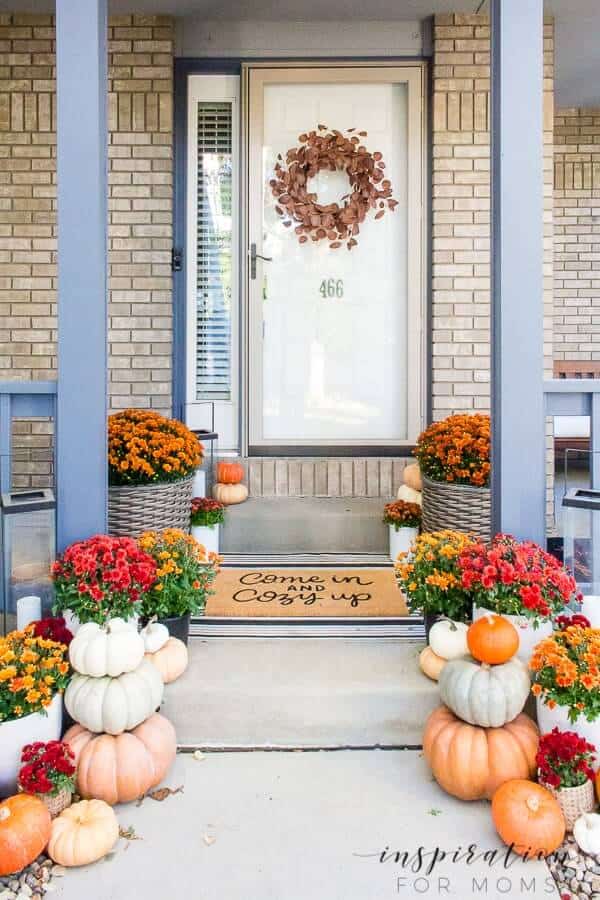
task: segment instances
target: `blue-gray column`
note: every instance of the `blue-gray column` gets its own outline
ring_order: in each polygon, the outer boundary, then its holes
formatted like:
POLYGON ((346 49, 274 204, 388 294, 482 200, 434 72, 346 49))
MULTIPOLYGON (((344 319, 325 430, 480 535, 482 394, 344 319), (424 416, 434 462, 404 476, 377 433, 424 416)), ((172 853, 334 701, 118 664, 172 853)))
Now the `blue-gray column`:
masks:
POLYGON ((106 117, 107 95, 107 0, 56 0, 57 78, 58 267, 58 380, 57 431, 58 549, 62 550, 68 543, 106 530, 107 485, 106 434, 107 396, 107 133, 106 117))
POLYGON ((545 539, 545 440, 543 378, 543 0, 491 0, 492 47, 492 479, 492 513, 494 529, 543 543, 545 539))

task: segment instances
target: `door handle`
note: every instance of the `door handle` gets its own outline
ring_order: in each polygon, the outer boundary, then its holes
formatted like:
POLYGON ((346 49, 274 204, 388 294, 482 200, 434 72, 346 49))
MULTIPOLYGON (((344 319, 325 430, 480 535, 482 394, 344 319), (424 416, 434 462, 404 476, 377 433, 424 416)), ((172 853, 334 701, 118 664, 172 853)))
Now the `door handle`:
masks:
POLYGON ((267 257, 261 254, 257 253, 256 243, 252 243, 250 246, 249 256, 250 254, 250 276, 252 280, 256 280, 256 260, 259 258, 264 261, 272 261, 272 257, 267 257))

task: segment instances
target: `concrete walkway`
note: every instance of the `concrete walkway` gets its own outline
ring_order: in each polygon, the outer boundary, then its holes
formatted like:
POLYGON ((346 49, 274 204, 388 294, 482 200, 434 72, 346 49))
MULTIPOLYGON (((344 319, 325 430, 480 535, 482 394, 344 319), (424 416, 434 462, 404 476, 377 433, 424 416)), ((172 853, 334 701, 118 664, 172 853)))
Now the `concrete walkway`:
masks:
POLYGON ((423 644, 398 640, 313 638, 243 639, 190 640, 190 665, 184 677, 167 687, 162 711, 173 722, 181 746, 216 748, 352 748, 420 746, 424 721, 439 702, 438 687, 419 672, 416 659, 423 644))
POLYGON ((338 752, 211 753, 196 761, 191 755, 180 755, 166 784, 174 788, 183 785, 185 790, 159 803, 147 798, 139 808, 134 804, 115 808, 122 828, 133 827, 139 840, 121 842, 108 861, 66 873, 65 877, 55 880, 61 900, 183 900, 386 900, 422 897, 484 898, 494 900, 509 897, 546 898, 557 896, 544 862, 523 863, 513 857, 508 868, 504 866, 505 850, 493 830, 488 803, 461 803, 444 794, 433 781, 418 751, 342 751, 338 752), (478 852, 498 849, 496 863, 451 861, 450 853, 476 843, 478 852), (408 852, 413 863, 404 867, 392 858, 380 863, 381 852, 408 852), (428 870, 436 846, 450 852, 429 874, 428 870), (421 845, 428 854, 420 868, 414 856, 421 845))

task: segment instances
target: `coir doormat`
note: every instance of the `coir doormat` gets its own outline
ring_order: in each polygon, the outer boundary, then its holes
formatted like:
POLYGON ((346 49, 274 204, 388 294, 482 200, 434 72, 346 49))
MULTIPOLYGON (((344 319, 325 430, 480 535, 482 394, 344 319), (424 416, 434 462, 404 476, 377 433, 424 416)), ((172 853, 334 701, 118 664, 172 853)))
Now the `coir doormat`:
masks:
POLYGON ((215 593, 209 597, 205 612, 206 616, 227 617, 402 617, 410 615, 404 599, 396 584, 392 565, 388 568, 266 568, 260 569, 222 568, 213 586, 215 593))

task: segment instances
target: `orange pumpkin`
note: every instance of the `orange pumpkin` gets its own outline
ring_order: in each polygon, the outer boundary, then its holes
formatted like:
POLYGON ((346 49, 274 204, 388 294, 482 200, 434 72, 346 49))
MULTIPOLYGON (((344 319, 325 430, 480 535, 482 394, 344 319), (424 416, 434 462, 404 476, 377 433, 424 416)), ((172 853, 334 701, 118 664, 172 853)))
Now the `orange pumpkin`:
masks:
POLYGON ((173 682, 182 675, 188 665, 188 650, 184 642, 171 636, 166 643, 154 653, 145 655, 156 667, 160 673, 164 684, 168 684, 173 682))
POLYGON ((523 713, 504 726, 496 728, 485 728, 471 725, 459 719, 445 706, 439 706, 430 716, 426 724, 423 740, 424 755, 437 782, 448 793, 463 800, 491 799, 498 787, 505 782, 516 778, 525 779, 533 777, 536 770, 536 756, 539 740, 539 733, 535 724, 523 713))
POLYGON ((472 656, 479 661, 490 665, 503 664, 513 657, 519 648, 519 634, 511 622, 502 616, 491 613, 483 616, 472 623, 467 632, 467 645, 472 656))
POLYGON ((131 732, 125 732, 117 736, 105 734, 96 735, 79 725, 72 726, 62 739, 70 745, 75 755, 77 767, 77 790, 82 797, 102 800, 111 805, 136 800, 163 780, 176 755, 176 742, 175 731, 169 720, 159 714, 154 714, 131 732))
POLYGON ((46 847, 51 833, 51 816, 45 804, 39 798, 22 793, 8 798, 0 804, 0 876, 17 873, 34 861, 46 847))
POLYGON ((217 481, 224 484, 238 484, 244 479, 244 469, 241 464, 234 462, 219 462, 217 466, 217 481))
POLYGON ((516 779, 506 782, 495 793, 492 800, 492 817, 497 831, 502 840, 519 855, 534 858, 551 854, 562 844, 565 834, 565 820, 559 803, 547 789, 540 785, 527 780, 516 779))

